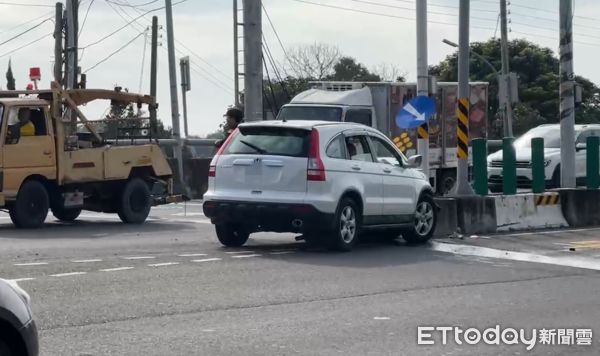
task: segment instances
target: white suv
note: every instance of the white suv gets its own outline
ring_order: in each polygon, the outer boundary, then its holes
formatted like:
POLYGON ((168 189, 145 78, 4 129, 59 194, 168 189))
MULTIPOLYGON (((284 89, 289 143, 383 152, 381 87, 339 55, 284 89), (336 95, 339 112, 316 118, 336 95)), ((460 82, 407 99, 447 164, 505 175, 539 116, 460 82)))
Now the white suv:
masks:
POLYGON ((326 246, 339 251, 351 251, 361 233, 372 233, 378 237, 394 239, 401 235, 408 243, 422 243, 428 241, 435 231, 439 207, 435 203, 433 190, 424 174, 415 169, 421 162, 421 156, 406 158, 387 137, 376 130, 360 124, 319 121, 262 121, 242 124, 228 138, 210 164, 208 189, 204 196, 203 211, 215 226, 218 239, 225 246, 243 246, 251 233, 260 231, 301 233, 307 242, 326 246))

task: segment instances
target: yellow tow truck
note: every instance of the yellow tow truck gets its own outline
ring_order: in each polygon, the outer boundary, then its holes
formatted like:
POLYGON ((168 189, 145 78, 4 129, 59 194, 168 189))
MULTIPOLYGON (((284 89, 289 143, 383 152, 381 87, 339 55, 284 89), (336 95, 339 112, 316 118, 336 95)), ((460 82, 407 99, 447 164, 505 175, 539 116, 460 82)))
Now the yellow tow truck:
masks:
POLYGON ((135 103, 140 109, 145 103, 150 111, 156 110, 157 104, 152 96, 97 89, 84 89, 62 90, 57 82, 53 82, 50 90, 24 91, 0 91, 0 209, 7 210, 14 225, 19 228, 33 229, 42 227, 50 210, 59 221, 74 221, 83 210, 106 213, 116 213, 123 222, 129 224, 142 224, 147 218, 152 206, 182 201, 182 196, 173 194, 172 170, 161 148, 156 143, 124 146, 111 145, 99 135, 92 122, 88 121, 78 107, 96 100, 109 100, 113 103, 135 103), (155 184, 163 184, 166 193, 158 200, 151 194, 155 184), (77 134, 76 124, 84 124, 91 134, 85 135, 77 134), (77 122, 65 116, 66 108, 77 114, 77 122), (22 129, 27 125, 34 132, 22 129))

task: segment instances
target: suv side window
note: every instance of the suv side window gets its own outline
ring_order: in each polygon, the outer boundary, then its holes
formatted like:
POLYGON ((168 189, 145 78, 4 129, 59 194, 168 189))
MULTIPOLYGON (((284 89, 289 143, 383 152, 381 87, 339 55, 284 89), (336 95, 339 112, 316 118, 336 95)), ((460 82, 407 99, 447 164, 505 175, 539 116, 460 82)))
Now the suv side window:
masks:
POLYGON ((346 112, 345 118, 345 122, 350 122, 362 124, 371 127, 372 125, 372 114, 371 110, 367 109, 351 109, 346 112))
POLYGON ((376 136, 370 136, 370 138, 377 161, 384 164, 394 165, 404 166, 404 161, 400 155, 395 151, 391 145, 380 138, 376 136))
POLYGON ((350 160, 367 162, 374 162, 367 139, 366 135, 357 135, 353 136, 345 137, 345 142, 346 148, 348 152, 348 156, 350 160))
POLYGON ((343 147, 342 135, 338 135, 330 142, 326 149, 326 155, 331 158, 338 159, 344 159, 346 158, 345 153, 345 151, 343 147))

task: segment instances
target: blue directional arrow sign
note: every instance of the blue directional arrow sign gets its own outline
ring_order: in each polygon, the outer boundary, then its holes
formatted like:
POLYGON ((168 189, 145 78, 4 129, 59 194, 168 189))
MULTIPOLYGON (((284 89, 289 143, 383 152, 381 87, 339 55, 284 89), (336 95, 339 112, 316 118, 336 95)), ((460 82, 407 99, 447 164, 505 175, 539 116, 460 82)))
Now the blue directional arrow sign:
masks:
POLYGON ((410 129, 415 128, 429 121, 429 120, 435 112, 435 100, 427 96, 417 96, 409 101, 397 114, 396 119, 397 126, 403 129, 410 129))

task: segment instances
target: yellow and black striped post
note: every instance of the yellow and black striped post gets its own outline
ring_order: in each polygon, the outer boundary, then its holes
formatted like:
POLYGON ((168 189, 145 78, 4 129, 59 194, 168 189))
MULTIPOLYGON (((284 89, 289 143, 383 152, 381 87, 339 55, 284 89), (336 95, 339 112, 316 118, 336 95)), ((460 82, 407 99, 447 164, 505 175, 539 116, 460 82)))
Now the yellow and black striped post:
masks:
POLYGON ((429 130, 428 123, 424 123, 424 124, 418 127, 418 139, 428 139, 429 137, 429 130))
POLYGON ((459 159, 468 159, 469 153, 468 149, 469 149, 469 98, 460 98, 458 102, 458 113, 457 136, 457 155, 459 159))

